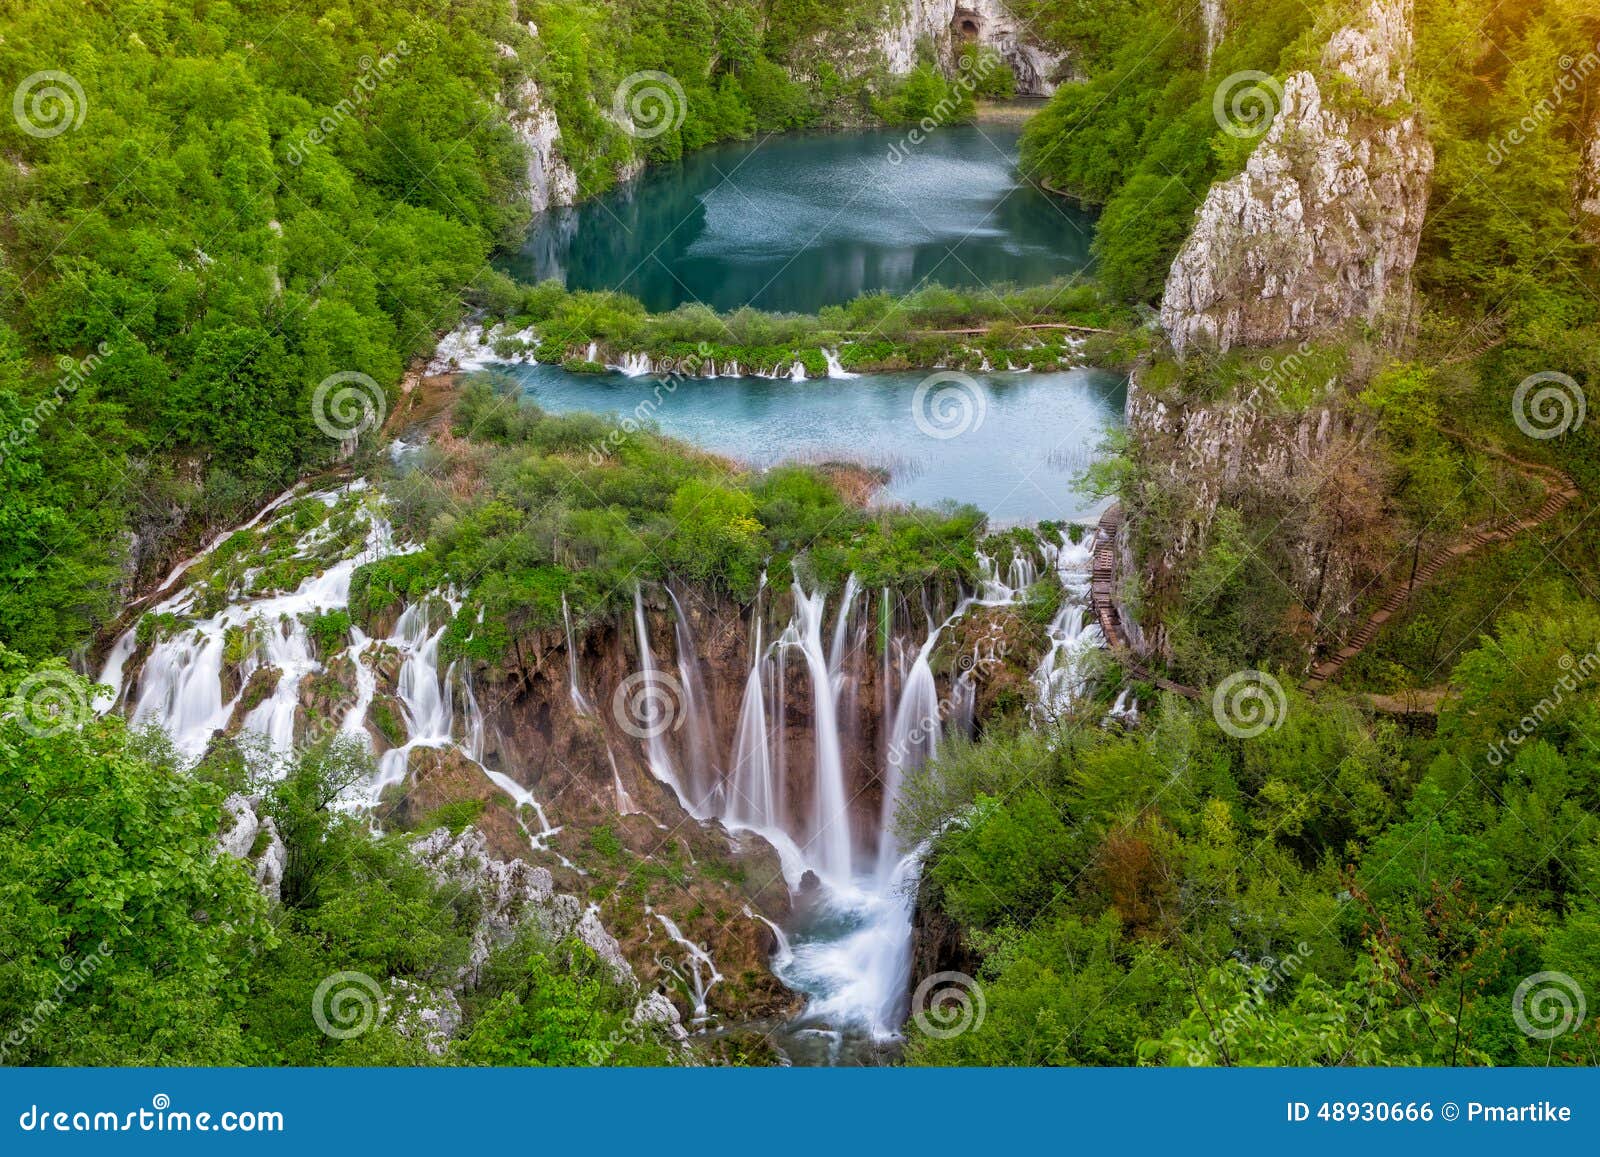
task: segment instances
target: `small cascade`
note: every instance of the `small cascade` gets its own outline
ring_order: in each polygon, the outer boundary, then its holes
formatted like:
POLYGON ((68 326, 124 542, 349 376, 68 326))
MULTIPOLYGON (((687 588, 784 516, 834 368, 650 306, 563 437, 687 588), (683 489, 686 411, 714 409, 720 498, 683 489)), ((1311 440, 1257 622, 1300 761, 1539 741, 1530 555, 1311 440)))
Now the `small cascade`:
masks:
POLYGON ((855 373, 847 371, 842 367, 837 351, 824 349, 823 354, 827 363, 827 377, 831 379, 854 379, 860 376, 855 373))
MULTIPOLYGON (((301 691, 308 676, 322 672, 335 655, 318 655, 305 621, 310 615, 348 608, 351 576, 359 565, 402 552, 376 505, 367 501, 356 508, 367 525, 361 549, 307 578, 292 593, 240 598, 211 617, 195 620, 151 645, 135 681, 125 681, 125 669, 138 650, 136 629, 128 631, 114 643, 99 680, 114 690, 97 698, 96 709, 107 712, 121 704, 135 725, 159 725, 186 759, 199 760, 217 732, 236 723, 241 731, 263 735, 273 753, 289 754, 297 739, 301 691), (272 670, 278 678, 270 693, 236 721, 240 705, 251 679, 272 670), (225 699, 225 674, 231 646, 245 643, 230 672, 239 690, 225 699)), ((448 591, 444 597, 413 602, 400 616, 388 638, 377 640, 352 626, 349 645, 340 653, 354 669, 354 693, 336 707, 339 734, 371 744, 367 716, 380 686, 374 658, 382 648, 400 661, 395 691, 408 732, 405 744, 382 753, 375 779, 348 802, 352 806, 375 806, 387 786, 405 781, 412 750, 457 748, 512 798, 531 843, 538 849, 554 833, 536 799, 512 778, 484 767, 485 724, 469 675, 452 664, 441 673, 437 657, 442 637, 460 601, 448 591), (454 703, 458 690, 464 705, 457 721, 454 703)), ((185 588, 152 607, 153 613, 190 619, 199 592, 185 588)), ((366 486, 361 481, 313 496, 330 507, 366 486)), ((326 544, 321 526, 301 538, 295 548, 300 556, 326 544)), ((298 492, 290 490, 240 529, 252 528, 298 492)), ((175 579, 203 555, 185 562, 169 579, 175 579)))
POLYGON ((1065 536, 1052 561, 1065 593, 1063 602, 1047 631, 1050 645, 1033 676, 1037 699, 1036 718, 1044 722, 1053 722, 1070 710, 1086 691, 1090 675, 1089 656, 1105 646, 1099 623, 1094 621, 1090 604, 1090 589, 1093 549, 1092 536, 1086 535, 1081 543, 1074 544, 1065 536))
POLYGON ((781 971, 789 966, 794 958, 794 952, 788 937, 783 928, 765 916, 755 911, 748 905, 743 905, 742 912, 746 917, 764 924, 773 932, 777 947, 770 961, 775 974, 781 975, 781 971))
POLYGON ((272 694, 246 715, 243 724, 245 730, 265 735, 273 752, 286 755, 293 749, 295 735, 295 719, 299 704, 299 692, 302 679, 322 667, 312 652, 312 646, 304 624, 297 618, 284 617, 274 624, 266 625, 258 632, 258 642, 264 652, 264 664, 275 668, 281 673, 272 694))
POLYGON ((585 360, 589 363, 597 363, 599 354, 597 342, 591 341, 586 349, 585 360))
POLYGON ((562 608, 569 673, 569 695, 575 709, 583 716, 593 716, 594 712, 592 706, 581 690, 578 662, 570 613, 566 597, 563 592, 562 599, 562 608))
POLYGON ((694 1008, 692 1023, 698 1027, 703 1026, 709 1018, 707 1010, 707 997, 714 984, 723 980, 707 950, 684 936, 675 922, 663 913, 651 912, 662 925, 670 939, 684 950, 684 957, 681 963, 658 958, 658 963, 682 983, 692 997, 694 1008))
MULTIPOLYGON (((200 759, 216 733, 232 725, 249 678, 266 665, 280 672, 273 693, 238 722, 242 730, 264 735, 275 752, 284 753, 292 747, 299 691, 305 677, 322 669, 306 630, 304 616, 347 607, 351 575, 359 564, 395 551, 388 525, 379 515, 363 507, 368 532, 361 551, 304 580, 293 592, 241 600, 206 618, 197 618, 152 645, 138 673, 137 684, 124 685, 124 669, 138 649, 136 626, 116 640, 97 681, 114 689, 96 698, 95 709, 106 712, 122 702, 135 726, 158 726, 170 736, 177 751, 189 761, 200 759), (230 636, 249 638, 256 644, 237 663, 238 690, 225 700, 224 673, 230 636)), ((185 588, 153 606, 150 613, 184 619, 193 616, 199 592, 185 588)), ((330 507, 363 484, 354 484, 314 496, 330 507)), ((318 544, 315 530, 296 543, 296 551, 308 551, 318 544)), ((203 556, 182 563, 168 579, 173 581, 203 556)), ((268 506, 273 511, 285 503, 293 490, 268 506)), ((259 514, 241 530, 261 523, 259 514)))
POLYGON ((635 378, 648 375, 653 371, 652 361, 648 355, 643 353, 629 353, 624 355, 621 363, 613 367, 629 378, 635 378))
POLYGON ((801 361, 797 360, 793 364, 789 374, 789 378, 792 382, 801 383, 805 382, 807 378, 804 366, 801 361))
POLYGON ((407 743, 384 752, 380 759, 378 776, 373 786, 372 802, 376 802, 386 788, 405 780, 412 751, 419 748, 442 748, 453 743, 452 725, 453 721, 452 702, 438 671, 438 649, 448 622, 448 618, 435 630, 431 630, 428 600, 420 600, 409 605, 400 617, 387 643, 404 656, 396 686, 396 696, 400 702, 407 730, 407 743))

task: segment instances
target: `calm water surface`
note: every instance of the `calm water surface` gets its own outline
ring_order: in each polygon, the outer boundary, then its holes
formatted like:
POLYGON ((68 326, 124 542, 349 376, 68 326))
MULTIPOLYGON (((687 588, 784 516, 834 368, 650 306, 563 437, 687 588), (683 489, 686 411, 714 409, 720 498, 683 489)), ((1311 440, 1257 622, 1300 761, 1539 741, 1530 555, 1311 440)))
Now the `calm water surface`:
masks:
POLYGON ((1088 367, 1049 373, 1004 373, 969 376, 977 392, 960 383, 918 391, 927 373, 900 373, 798 382, 752 378, 674 379, 569 373, 555 365, 505 367, 523 383, 527 396, 548 411, 635 414, 641 403, 650 403, 662 432, 757 467, 784 461, 842 460, 889 468, 893 479, 882 494, 886 500, 931 505, 947 501, 975 504, 997 523, 1090 519, 1099 507, 1072 482, 1091 462, 1108 431, 1121 424, 1126 379, 1088 367))
POLYGON ((1014 126, 985 124, 942 128, 910 150, 899 132, 787 135, 707 149, 582 206, 540 215, 523 248, 505 266, 522 280, 558 278, 574 289, 621 289, 641 299, 654 312, 696 300, 724 312, 745 305, 776 311, 812 312, 869 291, 906 292, 928 281, 955 286, 1044 283, 1086 268, 1093 218, 1017 180, 1015 166, 1020 131, 1014 126))

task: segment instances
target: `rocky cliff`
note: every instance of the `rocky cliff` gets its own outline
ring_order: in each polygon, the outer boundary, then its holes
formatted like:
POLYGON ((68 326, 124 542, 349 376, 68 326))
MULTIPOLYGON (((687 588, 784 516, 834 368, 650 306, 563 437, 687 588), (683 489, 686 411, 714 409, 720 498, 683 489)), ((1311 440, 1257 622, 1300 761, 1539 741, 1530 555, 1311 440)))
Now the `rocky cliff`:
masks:
POLYGON ((901 16, 880 33, 877 48, 892 74, 904 75, 917 65, 921 46, 931 47, 940 60, 949 64, 961 44, 970 42, 993 48, 1014 71, 1020 94, 1045 96, 1054 92, 1068 56, 1044 44, 1001 0, 906 0, 901 16))
POLYGON ((1332 331, 1355 319, 1403 324, 1410 311, 1410 280, 1430 187, 1434 152, 1406 87, 1405 71, 1412 49, 1410 0, 1371 0, 1359 18, 1329 37, 1318 72, 1294 72, 1283 85, 1277 117, 1239 175, 1214 186, 1197 212, 1193 231, 1173 263, 1161 305, 1161 322, 1180 357, 1193 346, 1272 345, 1332 331))
POLYGON ((1164 397, 1131 381, 1127 405, 1128 435, 1139 482, 1123 498, 1131 516, 1125 526, 1124 565, 1136 560, 1144 633, 1131 632, 1135 647, 1170 660, 1173 656, 1168 619, 1187 596, 1185 588, 1203 552, 1215 539, 1219 508, 1237 510, 1255 543, 1252 562, 1271 569, 1279 581, 1257 603, 1282 602, 1280 631, 1299 638, 1307 664, 1317 638, 1337 634, 1357 609, 1357 600, 1387 558, 1392 531, 1383 506, 1383 466, 1369 421, 1342 405, 1332 382, 1325 401, 1298 409, 1282 405, 1268 379, 1240 397, 1208 402, 1187 401, 1175 392, 1164 397))

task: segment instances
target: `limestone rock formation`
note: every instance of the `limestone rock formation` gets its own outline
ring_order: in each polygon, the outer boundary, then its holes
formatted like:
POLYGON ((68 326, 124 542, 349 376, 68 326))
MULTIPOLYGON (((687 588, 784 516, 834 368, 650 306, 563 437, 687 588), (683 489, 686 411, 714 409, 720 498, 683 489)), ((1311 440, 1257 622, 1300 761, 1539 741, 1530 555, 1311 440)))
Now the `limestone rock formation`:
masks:
POLYGON ((442 883, 477 893, 481 914, 462 979, 474 983, 493 948, 510 941, 527 922, 533 921, 548 938, 556 942, 573 935, 609 967, 618 983, 633 986, 637 980, 615 939, 606 931, 593 908, 586 909, 575 896, 555 892, 549 869, 530 866, 521 859, 501 860, 492 857, 483 834, 469 825, 457 837, 442 827, 418 839, 412 846, 413 855, 442 883))
POLYGON ((543 101, 538 85, 528 78, 518 88, 508 111, 508 122, 526 149, 526 170, 527 194, 531 208, 537 213, 556 207, 571 205, 577 198, 578 184, 576 175, 559 149, 560 129, 555 114, 543 101))
POLYGON ((1406 88, 1405 69, 1411 53, 1411 0, 1371 0, 1361 19, 1333 34, 1324 51, 1319 75, 1298 71, 1284 83, 1278 116, 1238 176, 1214 186, 1197 212, 1194 229, 1172 265, 1161 307, 1161 322, 1180 357, 1192 346, 1273 345, 1335 330, 1352 320, 1404 319, 1410 307, 1410 278, 1428 199, 1434 154, 1406 88))
POLYGON ((1013 15, 1003 0, 907 0, 899 20, 882 31, 877 48, 892 74, 903 75, 916 67, 920 46, 930 45, 942 61, 952 59, 960 43, 968 41, 993 48, 1015 72, 1019 94, 1049 96, 1068 57, 1047 47, 1030 34, 1025 23, 1013 15))
POLYGON ((246 862, 251 865, 257 886, 272 902, 280 899, 282 881, 287 864, 287 851, 272 817, 259 815, 262 797, 232 793, 223 802, 224 811, 231 819, 231 827, 217 839, 217 852, 246 862))

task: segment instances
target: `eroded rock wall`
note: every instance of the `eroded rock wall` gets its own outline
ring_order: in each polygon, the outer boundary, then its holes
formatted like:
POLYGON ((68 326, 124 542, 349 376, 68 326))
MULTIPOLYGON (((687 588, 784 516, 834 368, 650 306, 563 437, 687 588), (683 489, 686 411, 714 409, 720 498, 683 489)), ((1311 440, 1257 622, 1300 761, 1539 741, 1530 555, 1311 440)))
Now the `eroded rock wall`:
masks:
POLYGON ((1434 153, 1406 86, 1405 70, 1412 52, 1410 0, 1371 0, 1358 20, 1334 33, 1325 47, 1319 72, 1294 72, 1284 84, 1277 117, 1239 175, 1213 186, 1196 215, 1193 231, 1173 263, 1161 305, 1160 320, 1179 357, 1199 344, 1219 348, 1274 345, 1335 331, 1356 318, 1404 329, 1411 309, 1410 278, 1429 196, 1434 153))

